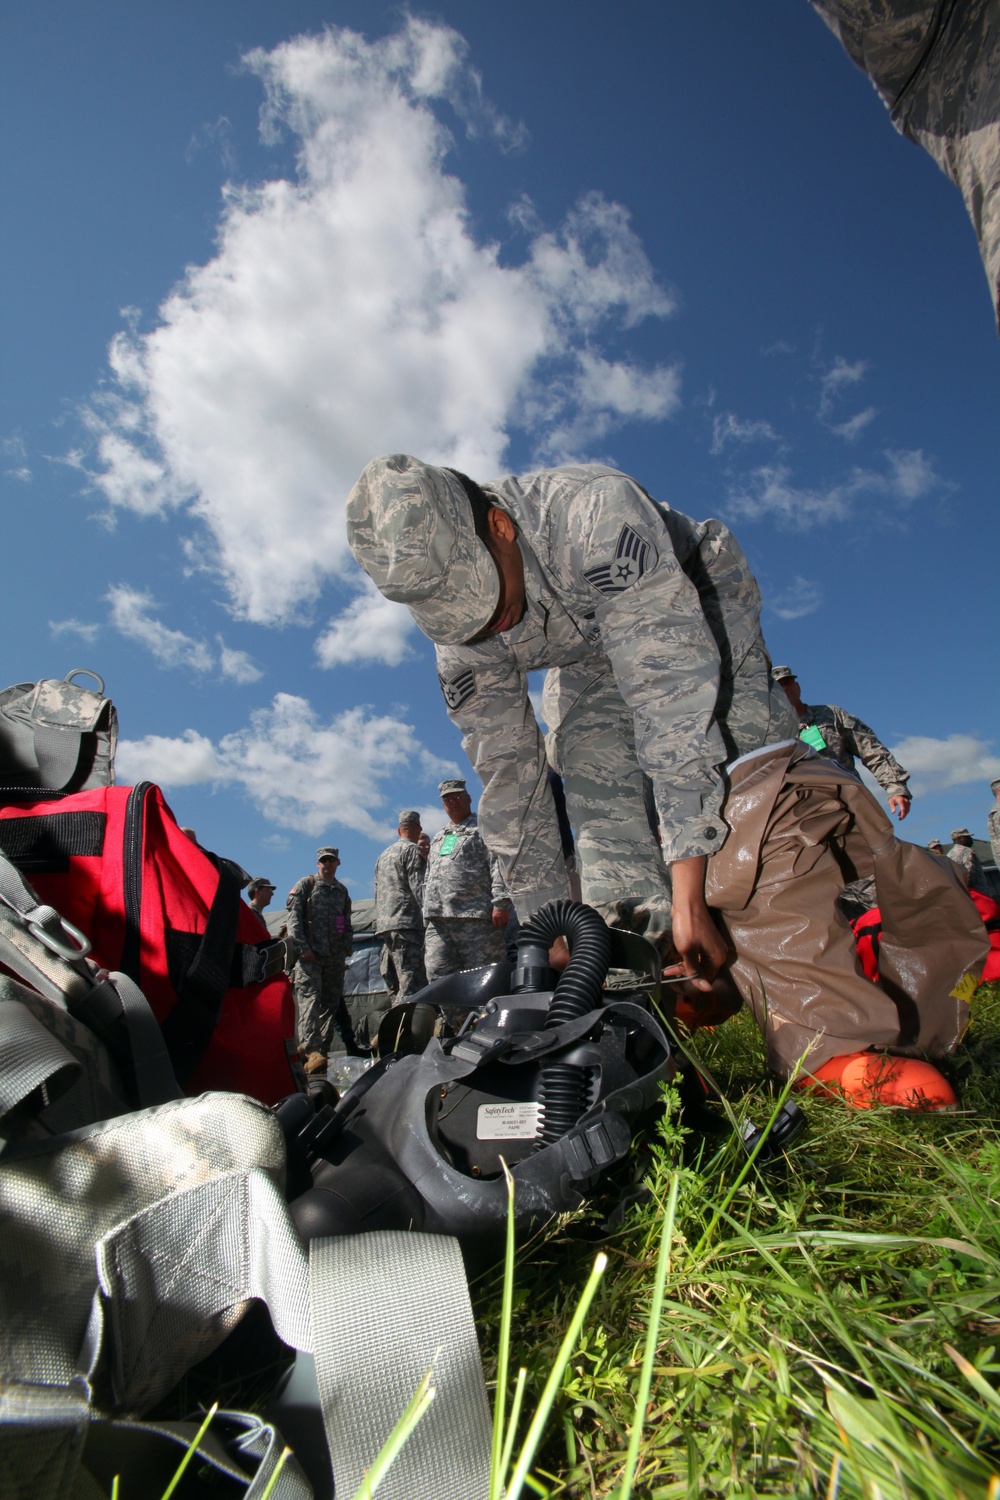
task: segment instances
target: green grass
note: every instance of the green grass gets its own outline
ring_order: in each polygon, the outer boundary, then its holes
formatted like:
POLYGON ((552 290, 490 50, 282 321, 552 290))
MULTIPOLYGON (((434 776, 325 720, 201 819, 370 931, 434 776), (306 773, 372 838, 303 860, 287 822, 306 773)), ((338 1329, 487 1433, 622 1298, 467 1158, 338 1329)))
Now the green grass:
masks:
MULTIPOLYGON (((835 1099, 807 1098, 808 1130, 777 1168, 749 1168, 718 1105, 681 1118, 673 1093, 658 1133, 633 1164, 652 1196, 611 1233, 600 1226, 632 1184, 623 1176, 601 1198, 518 1248, 510 1321, 510 1362, 527 1370, 523 1410, 535 1412, 599 1247, 610 1259, 555 1391, 550 1424, 526 1484, 533 1493, 557 1497, 796 1496, 1000 1497, 1000 1358, 1000 985, 979 989, 969 1036, 949 1067, 964 1106, 959 1115, 921 1116, 895 1110, 851 1111, 835 1099)), ((740 1017, 693 1043, 739 1115, 764 1124, 777 1103, 751 1018, 740 1017)), ((495 1352, 500 1335, 502 1270, 476 1287, 484 1350, 495 1352)))

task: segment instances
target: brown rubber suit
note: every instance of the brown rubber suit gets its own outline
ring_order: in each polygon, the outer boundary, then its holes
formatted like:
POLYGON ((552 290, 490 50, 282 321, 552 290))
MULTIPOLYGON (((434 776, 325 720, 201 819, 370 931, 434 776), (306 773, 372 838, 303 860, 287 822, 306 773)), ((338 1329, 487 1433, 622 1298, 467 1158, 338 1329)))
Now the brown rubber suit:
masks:
POLYGON ((785 742, 742 758, 731 767, 724 816, 732 831, 723 848, 709 860, 706 899, 719 913, 738 956, 730 971, 765 1033, 771 1069, 786 1077, 809 1047, 808 1071, 831 1057, 877 1047, 932 1059, 952 1051, 968 1025, 969 1007, 950 993, 970 970, 979 974, 989 943, 975 906, 945 864, 922 849, 897 840, 882 809, 860 782, 798 742, 785 742), (877 986, 864 977, 857 959, 852 931, 834 904, 845 883, 867 875, 876 879, 883 925, 877 986))

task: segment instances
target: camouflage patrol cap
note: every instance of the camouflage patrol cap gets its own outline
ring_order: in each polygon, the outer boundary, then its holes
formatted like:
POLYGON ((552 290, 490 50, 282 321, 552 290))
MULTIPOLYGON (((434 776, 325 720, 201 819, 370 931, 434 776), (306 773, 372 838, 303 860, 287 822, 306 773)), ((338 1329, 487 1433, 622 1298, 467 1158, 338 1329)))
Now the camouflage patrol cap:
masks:
POLYGON ((339 849, 332 846, 323 846, 317 850, 317 858, 321 859, 325 857, 331 857, 339 860, 339 849))
POLYGON ((933 838, 928 841, 927 848, 930 850, 942 850, 942 843, 940 839, 933 838))
POLYGON ((425 464, 405 454, 377 457, 366 466, 347 499, 346 511, 347 541, 357 561, 386 598, 406 604, 418 625, 432 641, 441 644, 464 644, 490 621, 500 598, 499 572, 486 546, 476 534, 470 502, 460 481, 445 469, 425 464))
POLYGON ((952 830, 949 837, 954 841, 961 837, 967 837, 971 838, 972 836, 969 830, 963 827, 958 829, 952 830))
POLYGON ((438 786, 439 795, 444 796, 457 793, 463 793, 467 791, 465 779, 457 778, 443 780, 438 786))
POLYGON ((405 809, 400 811, 397 826, 399 827, 412 826, 421 822, 419 810, 413 809, 405 809))
POLYGON ((1000 788, 1000 778, 996 778, 990 782, 990 790, 995 794, 1000 788))
POLYGON ((258 890, 263 889, 276 890, 274 883, 264 877, 260 877, 252 880, 246 888, 248 896, 253 894, 258 890))
POLYGON ((776 682, 788 679, 797 680, 797 676, 789 665, 777 665, 772 667, 771 671, 772 679, 776 682))

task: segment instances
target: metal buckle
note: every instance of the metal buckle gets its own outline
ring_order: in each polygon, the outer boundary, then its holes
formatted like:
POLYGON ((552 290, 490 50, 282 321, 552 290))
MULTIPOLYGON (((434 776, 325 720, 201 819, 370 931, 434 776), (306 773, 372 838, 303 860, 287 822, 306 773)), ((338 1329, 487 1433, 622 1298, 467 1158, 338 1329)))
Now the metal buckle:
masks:
POLYGON ((53 953, 67 961, 75 961, 86 957, 91 952, 91 944, 88 938, 77 928, 50 906, 38 906, 27 924, 29 932, 53 953), (75 946, 65 942, 51 930, 53 923, 59 932, 64 932, 72 939, 75 946))

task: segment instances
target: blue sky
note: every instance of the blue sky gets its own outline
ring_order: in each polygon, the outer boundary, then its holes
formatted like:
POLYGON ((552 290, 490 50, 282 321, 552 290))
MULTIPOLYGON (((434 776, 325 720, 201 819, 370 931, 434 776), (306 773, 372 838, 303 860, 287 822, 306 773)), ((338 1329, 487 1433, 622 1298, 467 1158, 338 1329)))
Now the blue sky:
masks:
POLYGON ((430 646, 399 611, 366 594, 343 540, 343 499, 367 458, 398 449, 458 464, 480 477, 570 458, 615 462, 676 508, 731 523, 761 580, 771 657, 795 664, 807 699, 839 702, 868 720, 911 770, 917 798, 904 831, 919 842, 965 823, 981 837, 1000 758, 996 681, 1000 353, 985 276, 959 195, 927 157, 895 134, 879 99, 805 1, 597 4, 568 0, 445 3, 429 11, 369 3, 38 2, 0 10, 3 522, 7 546, 2 676, 11 683, 90 665, 103 674, 122 720, 121 781, 151 775, 204 843, 287 887, 312 866, 317 843, 338 842, 350 888, 363 896, 400 804, 435 808, 437 779, 467 766, 438 692, 430 646))

